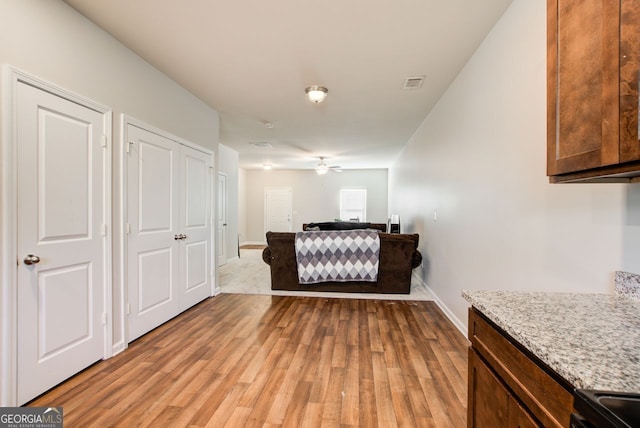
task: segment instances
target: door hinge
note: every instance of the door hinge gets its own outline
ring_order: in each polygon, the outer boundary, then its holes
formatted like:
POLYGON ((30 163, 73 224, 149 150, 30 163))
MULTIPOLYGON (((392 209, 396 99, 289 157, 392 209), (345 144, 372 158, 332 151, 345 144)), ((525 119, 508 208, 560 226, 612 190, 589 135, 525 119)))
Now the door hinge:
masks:
POLYGON ((130 315, 131 311, 131 309, 130 304, 128 304, 126 305, 126 309, 125 313, 126 315, 130 315))
POLYGON ((101 144, 103 148, 107 148, 108 147, 108 143, 107 136, 103 134, 101 138, 101 144))
POLYGON ((135 141, 129 141, 126 146, 126 153, 129 153, 130 152, 130 148, 134 143, 135 145, 135 141))
POLYGON ((129 235, 131 231, 131 228, 129 223, 126 223, 125 230, 126 235, 129 235))
POLYGON ((108 320, 108 316, 106 312, 103 312, 102 317, 102 324, 105 325, 107 324, 108 320))
POLYGON ((209 169, 209 171, 210 175, 214 175, 214 168, 210 166, 209 169))
POLYGON ((101 226, 101 230, 102 236, 106 236, 107 234, 107 226, 106 224, 102 224, 101 226))

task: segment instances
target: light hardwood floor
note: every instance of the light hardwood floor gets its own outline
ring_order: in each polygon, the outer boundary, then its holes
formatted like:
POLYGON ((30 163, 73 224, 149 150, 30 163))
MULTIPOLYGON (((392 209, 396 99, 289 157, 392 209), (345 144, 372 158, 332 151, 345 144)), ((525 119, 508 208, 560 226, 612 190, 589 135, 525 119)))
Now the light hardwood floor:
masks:
POLYGON ((309 427, 465 427, 466 420, 467 341, 433 302, 365 300, 223 294, 205 301, 132 343, 126 351, 111 359, 96 364, 31 402, 29 406, 63 406, 65 427, 111 426, 240 427, 264 426, 309 427))

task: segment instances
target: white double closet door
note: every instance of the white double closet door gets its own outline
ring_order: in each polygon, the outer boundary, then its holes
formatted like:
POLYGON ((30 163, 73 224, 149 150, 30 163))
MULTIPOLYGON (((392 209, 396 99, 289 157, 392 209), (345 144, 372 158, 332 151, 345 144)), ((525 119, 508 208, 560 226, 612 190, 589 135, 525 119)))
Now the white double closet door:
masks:
POLYGON ((127 152, 127 228, 128 342, 135 339, 211 295, 212 243, 211 198, 211 173, 212 155, 182 144, 167 137, 128 123, 126 130, 127 152))

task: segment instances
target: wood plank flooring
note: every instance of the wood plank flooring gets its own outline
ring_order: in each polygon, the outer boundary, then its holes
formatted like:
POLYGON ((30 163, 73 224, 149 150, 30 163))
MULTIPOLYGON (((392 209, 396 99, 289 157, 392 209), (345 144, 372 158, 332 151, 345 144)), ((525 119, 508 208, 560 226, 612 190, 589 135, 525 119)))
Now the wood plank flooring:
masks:
POLYGON ((65 427, 113 426, 216 427, 465 427, 466 420, 467 341, 433 302, 393 301, 223 294, 203 302, 132 343, 126 351, 110 359, 96 364, 31 402, 29 406, 63 406, 65 427))

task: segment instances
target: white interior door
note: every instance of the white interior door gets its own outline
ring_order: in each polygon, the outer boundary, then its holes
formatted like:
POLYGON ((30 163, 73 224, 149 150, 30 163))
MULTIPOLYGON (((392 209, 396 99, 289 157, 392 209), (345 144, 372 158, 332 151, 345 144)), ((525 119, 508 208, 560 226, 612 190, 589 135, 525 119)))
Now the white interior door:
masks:
POLYGON ((109 210, 110 195, 105 194, 105 148, 103 142, 107 133, 104 114, 23 83, 17 83, 17 150, 17 248, 19 259, 17 278, 17 403, 22 404, 104 357, 106 308, 105 303, 105 271, 107 264, 105 213, 109 210))
POLYGON ((278 232, 291 232, 292 228, 292 189, 288 188, 265 188, 265 234, 267 231, 278 232))
POLYGON ((184 145, 158 132, 148 130, 129 123, 126 129, 128 147, 127 170, 127 218, 128 230, 127 263, 128 307, 128 341, 133 340, 149 331, 211 295, 212 268, 211 171, 212 155, 184 145))
POLYGON ((211 290, 212 249, 211 224, 211 155, 202 152, 186 146, 180 146, 181 174, 180 233, 184 236, 180 241, 181 276, 180 289, 180 310, 184 310, 210 296, 211 290))
POLYGON ((217 185, 217 217, 216 215, 217 234, 218 267, 225 264, 227 259, 226 250, 227 238, 226 234, 227 224, 227 196, 226 175, 218 172, 217 185))
POLYGON ((180 145, 174 141, 154 133, 129 124, 127 128, 127 141, 129 145, 127 163, 127 221, 129 230, 127 252, 128 312, 128 335, 129 341, 133 340, 178 314, 180 309, 178 295, 180 276, 180 260, 179 217, 180 213, 179 168, 179 153, 180 145))

